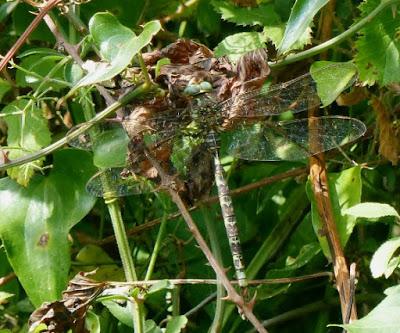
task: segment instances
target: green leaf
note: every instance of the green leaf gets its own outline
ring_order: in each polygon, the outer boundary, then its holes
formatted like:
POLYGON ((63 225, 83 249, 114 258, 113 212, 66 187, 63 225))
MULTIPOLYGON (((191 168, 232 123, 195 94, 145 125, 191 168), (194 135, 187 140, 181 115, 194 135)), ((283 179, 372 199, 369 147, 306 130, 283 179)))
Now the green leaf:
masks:
POLYGON ((207 35, 218 35, 220 31, 221 27, 221 21, 219 16, 213 8, 211 3, 207 0, 200 0, 197 6, 196 15, 198 29, 207 35))
MULTIPOLYGON (((269 270, 265 278, 271 279, 276 278, 283 278, 295 276, 297 271, 301 268, 308 264, 321 250, 319 243, 315 242, 313 243, 307 244, 302 247, 297 257, 294 258, 290 257, 286 258, 285 267, 281 268, 274 268, 269 270)), ((275 296, 286 291, 290 286, 289 282, 288 284, 278 284, 262 285, 257 288, 257 299, 261 299, 259 300, 270 298, 275 296)))
POLYGON ((10 91, 12 87, 11 86, 9 82, 1 78, 0 79, 0 103, 8 91, 10 91))
POLYGON ((84 217, 91 209, 95 203, 95 199, 85 191, 85 185, 90 176, 95 172, 89 152, 71 149, 65 149, 54 154, 54 166, 48 176, 39 175, 34 177, 28 187, 24 188, 8 178, 0 179, 0 235, 9 260, 13 268, 30 299, 35 306, 39 306, 43 302, 59 299, 68 282, 68 274, 70 266, 70 243, 67 238, 70 229, 84 217))
MULTIPOLYGON (((343 171, 339 173, 328 175, 329 189, 329 196, 331 199, 333 213, 341 242, 342 245, 345 246, 351 234, 356 223, 356 218, 352 216, 343 214, 343 211, 349 207, 353 206, 360 203, 361 197, 362 182, 361 179, 361 168, 357 166, 343 171)), ((322 236, 321 232, 324 228, 319 216, 315 199, 311 186, 310 181, 307 181, 307 194, 311 202, 312 210, 312 222, 315 233, 317 236, 324 254, 327 258, 331 259, 329 247, 326 237, 322 236)))
POLYGON ((99 333, 101 332, 100 327, 100 321, 98 316, 92 311, 88 311, 85 318, 85 329, 89 331, 87 332, 94 333, 99 333))
MULTIPOLYGON (((364 27, 360 30, 359 37, 355 44, 357 51, 355 58, 355 63, 358 67, 360 78, 366 85, 372 85, 376 82, 382 85, 387 85, 390 83, 400 82, 400 48, 399 27, 400 7, 389 6, 364 27)), ((363 1, 359 7, 363 18, 378 6, 382 2, 379 0, 363 1)))
POLYGON ((15 8, 19 3, 19 1, 9 1, 11 2, 7 2, 0 5, 0 22, 1 22, 11 13, 12 13, 15 8))
POLYGON ((166 328, 166 333, 177 333, 181 332, 184 327, 185 329, 187 322, 188 324, 188 320, 186 316, 180 315, 182 316, 176 316, 171 318, 168 322, 166 328))
POLYGON ((102 248, 95 245, 90 244, 85 246, 80 250, 76 256, 76 261, 84 265, 79 265, 76 269, 76 274, 80 271, 91 271, 96 270, 94 274, 90 276, 93 279, 99 281, 105 281, 109 280, 116 281, 124 281, 124 272, 102 248))
POLYGON ((145 24, 141 34, 137 36, 128 28, 120 24, 116 18, 111 13, 97 13, 91 19, 89 23, 89 29, 95 43, 99 47, 103 62, 94 63, 94 64, 87 75, 78 82, 74 90, 80 87, 97 83, 108 80, 123 71, 130 63, 135 55, 144 47, 150 43, 154 35, 158 33, 161 28, 160 21, 152 21, 145 24))
POLYGON ((242 32, 244 33, 239 33, 228 36, 217 45, 214 51, 216 57, 221 57, 227 55, 231 61, 236 62, 239 58, 239 57, 248 52, 256 49, 265 48, 266 38, 263 33, 251 32, 242 32))
POLYGON ((293 45, 305 34, 311 23, 313 18, 318 11, 329 1, 327 0, 297 0, 292 9, 289 19, 287 23, 285 32, 281 42, 278 48, 278 54, 282 54, 289 51, 293 49, 293 45))
MULTIPOLYGON (((51 139, 50 132, 47 126, 47 120, 44 118, 43 111, 35 106, 31 101, 24 99, 19 99, 6 106, 1 113, 9 115, 4 118, 8 127, 7 146, 13 149, 8 150, 10 159, 18 158, 36 151, 51 143, 51 139), (21 112, 21 114, 11 114, 16 112, 21 112)), ((43 160, 41 159, 23 165, 18 167, 11 168, 7 170, 9 176, 23 186, 27 186, 36 169, 42 165, 43 160)))
POLYGON ((103 132, 100 135, 96 137, 93 147, 94 156, 93 160, 95 165, 100 168, 122 167, 126 165, 126 158, 128 151, 128 144, 130 140, 126 132, 122 127, 123 126, 119 126, 103 132))
POLYGON ((326 61, 314 62, 310 69, 310 72, 317 85, 317 92, 322 102, 322 108, 330 104, 347 88, 354 82, 355 75, 357 71, 355 65, 350 62, 346 62, 342 63, 326 61))
POLYGON ((109 310, 112 315, 125 325, 133 328, 133 318, 132 316, 133 312, 133 308, 132 302, 128 302, 123 306, 114 301, 103 301, 102 304, 109 310))
POLYGON ((157 325, 153 320, 146 320, 145 323, 145 333, 161 333, 163 332, 157 325))
POLYGON ((257 25, 266 26, 271 26, 280 23, 280 17, 275 13, 273 4, 261 4, 256 7, 243 7, 235 6, 232 2, 228 1, 220 0, 212 0, 212 4, 217 11, 221 14, 223 20, 234 23, 238 25, 247 26, 253 26, 257 25))
POLYGON ((32 55, 24 56, 22 62, 18 65, 26 70, 18 69, 16 73, 16 82, 19 87, 29 87, 36 90, 40 86, 42 91, 47 89, 51 89, 55 91, 59 91, 69 85, 67 82, 63 81, 63 66, 54 71, 54 67, 66 56, 57 53, 53 50, 40 49, 40 51, 31 50, 32 55), (44 84, 43 79, 47 76, 50 76, 44 84), (58 81, 52 81, 48 79, 54 79, 58 81))
POLYGON ((397 212, 394 207, 390 206, 389 204, 385 204, 372 202, 364 202, 366 203, 361 203, 354 206, 350 207, 343 212, 346 214, 351 215, 356 217, 367 218, 371 218, 373 219, 388 216, 392 216, 400 218, 399 214, 397 212))
POLYGON ((395 238, 391 239, 382 244, 374 254, 371 261, 370 265, 370 269, 374 278, 377 278, 383 275, 387 278, 392 274, 395 268, 397 268, 400 262, 400 256, 393 256, 400 246, 400 236, 395 238))
POLYGON ((400 322, 398 318, 398 315, 400 311, 400 289, 397 285, 396 288, 390 288, 384 292, 389 295, 380 303, 366 316, 361 319, 354 321, 350 324, 342 325, 328 325, 331 326, 337 326, 342 327, 350 333, 396 333, 400 332, 400 322))

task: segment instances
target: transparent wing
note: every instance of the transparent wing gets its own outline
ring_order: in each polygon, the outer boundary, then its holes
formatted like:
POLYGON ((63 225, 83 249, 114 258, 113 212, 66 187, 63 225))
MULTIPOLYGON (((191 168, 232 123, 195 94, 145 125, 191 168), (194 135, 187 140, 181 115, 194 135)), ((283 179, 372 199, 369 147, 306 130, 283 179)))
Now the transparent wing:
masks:
POLYGON ((86 185, 86 190, 95 197, 103 197, 106 195, 110 195, 118 197, 148 193, 155 191, 153 183, 144 177, 130 175, 126 176, 123 168, 114 168, 101 171, 97 173, 91 178, 89 180, 86 185))
POLYGON ((310 74, 306 74, 295 79, 281 84, 271 86, 268 91, 259 90, 246 92, 233 97, 223 102, 219 103, 222 115, 226 116, 230 118, 235 117, 243 118, 250 117, 262 117, 280 114, 287 111, 291 111, 297 113, 320 105, 320 100, 316 91, 316 85, 310 74))
POLYGON ((234 133, 231 143, 228 149, 231 154, 236 157, 247 160, 269 161, 286 160, 299 160, 309 156, 336 148, 351 142, 362 136, 366 130, 365 124, 354 118, 338 116, 318 117, 312 127, 309 127, 309 119, 303 119, 285 122, 271 124, 266 122, 242 127, 234 133))

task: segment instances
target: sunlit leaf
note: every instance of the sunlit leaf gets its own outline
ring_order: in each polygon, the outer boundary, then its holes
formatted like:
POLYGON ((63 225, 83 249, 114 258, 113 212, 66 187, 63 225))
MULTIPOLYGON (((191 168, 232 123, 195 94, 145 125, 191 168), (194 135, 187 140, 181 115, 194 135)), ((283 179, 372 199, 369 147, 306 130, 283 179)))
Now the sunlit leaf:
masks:
POLYGON ((388 216, 392 216, 400 218, 399 214, 397 212, 393 207, 388 204, 385 204, 373 202, 364 202, 366 203, 361 203, 354 206, 350 207, 343 212, 356 217, 367 218, 371 218, 373 219, 388 216))
POLYGON ((329 0, 297 0, 292 9, 289 19, 287 23, 285 32, 281 42, 278 48, 278 53, 281 54, 293 49, 293 46, 306 31, 309 27, 315 15, 329 0))
POLYGON ((356 71, 357 73, 356 66, 350 62, 339 63, 327 61, 314 62, 310 69, 310 73, 317 84, 317 92, 322 102, 322 108, 330 104, 347 88, 354 82, 356 71))
POLYGON ((154 35, 158 33, 161 28, 160 21, 151 21, 145 24, 140 35, 136 36, 130 29, 120 24, 116 18, 111 13, 97 13, 91 19, 89 23, 89 29, 95 43, 99 48, 103 61, 94 64, 87 75, 79 81, 74 89, 84 86, 108 80, 112 78, 123 70, 129 65, 133 58, 142 48, 150 43, 154 35))
MULTIPOLYGON (((24 99, 19 99, 7 105, 1 112, 8 115, 3 119, 7 122, 8 129, 7 146, 10 147, 8 158, 13 159, 18 158, 36 151, 50 144, 51 140, 50 132, 43 111, 37 107, 32 101, 24 99)), ((40 159, 20 166, 12 168, 7 170, 9 176, 17 181, 21 185, 26 186, 29 182, 34 173, 42 164, 42 160, 40 159)))
POLYGON ((366 316, 347 325, 329 325, 332 326, 339 326, 344 328, 348 333, 398 333, 400 330, 400 322, 398 319, 398 314, 400 310, 400 289, 398 285, 394 288, 388 288, 385 292, 388 296, 380 303, 366 316))
POLYGON ((374 254, 371 261, 370 266, 371 271, 374 278, 377 278, 383 275, 387 278, 392 274, 395 268, 397 268, 400 262, 400 256, 393 256, 400 246, 400 237, 397 237, 383 243, 374 254))
POLYGON ((227 55, 231 61, 235 62, 239 57, 248 52, 257 49, 264 48, 267 40, 265 36, 261 33, 253 32, 244 32, 231 35, 227 37, 218 44, 214 51, 216 57, 221 57, 227 55))

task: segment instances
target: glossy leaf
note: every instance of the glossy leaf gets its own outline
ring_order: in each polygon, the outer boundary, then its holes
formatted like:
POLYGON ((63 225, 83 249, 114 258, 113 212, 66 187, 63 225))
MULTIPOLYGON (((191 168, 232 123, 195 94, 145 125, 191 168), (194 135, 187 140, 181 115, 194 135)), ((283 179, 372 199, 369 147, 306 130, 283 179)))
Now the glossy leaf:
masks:
POLYGON ((70 229, 84 217, 91 209, 96 200, 85 191, 85 184, 94 171, 89 153, 77 150, 68 149, 54 153, 54 165, 48 176, 37 175, 26 188, 19 185, 9 178, 0 179, 0 235, 9 260, 20 281, 33 304, 38 307, 42 302, 57 300, 67 285, 70 265, 70 243, 67 238, 70 229))
POLYGON ((373 202, 364 202, 366 203, 361 203, 354 206, 350 207, 344 211, 344 213, 350 215, 361 218, 369 218, 374 219, 387 216, 393 216, 400 219, 400 217, 395 208, 388 204, 385 204, 373 202))
MULTIPOLYGON (((43 111, 30 101, 25 99, 20 99, 8 104, 1 112, 8 115, 4 118, 7 124, 8 128, 7 146, 13 148, 9 150, 8 159, 14 159, 23 156, 38 150, 50 144, 51 140, 50 132, 47 125, 47 121, 44 116, 43 111), (21 114, 14 114, 16 112, 21 114)), ((42 165, 42 158, 41 159, 16 167, 7 170, 9 176, 23 186, 27 186, 36 169, 42 165)))
POLYGON ((90 68, 86 67, 90 72, 78 82, 76 88, 108 80, 112 78, 126 68, 130 63, 135 55, 144 47, 150 43, 154 35, 158 33, 161 28, 160 21, 151 21, 145 24, 140 35, 136 36, 130 29, 120 24, 116 18, 111 13, 97 13, 91 19, 89 23, 89 29, 95 43, 99 48, 103 62, 92 63, 90 68))
POLYGON ((394 255, 400 246, 400 237, 396 237, 387 241, 382 244, 374 254, 371 261, 370 265, 370 269, 374 278, 377 278, 384 275, 387 279, 400 264, 400 256, 396 255, 395 257, 394 255))
MULTIPOLYGON (((333 173, 328 175, 329 187, 329 195, 331 202, 336 225, 342 245, 345 246, 351 234, 356 223, 356 218, 352 216, 344 214, 344 210, 359 203, 361 199, 361 192, 362 186, 361 175, 361 171, 360 167, 354 167, 338 173, 333 173)), ((326 237, 321 235, 321 231, 324 228, 319 215, 314 195, 311 188, 310 181, 308 181, 307 188, 307 194, 311 202, 312 208, 312 222, 315 233, 317 236, 324 254, 327 258, 331 258, 329 247, 326 237)))
POLYGON ((306 31, 309 27, 315 14, 329 1, 327 0, 297 0, 292 9, 289 19, 287 23, 285 32, 281 42, 278 48, 278 53, 282 54, 292 49, 292 47, 306 31))
POLYGON ((322 108, 330 104, 347 88, 353 83, 357 72, 356 67, 353 63, 349 62, 340 63, 327 61, 314 62, 310 69, 310 73, 317 85, 317 92, 322 102, 322 108))

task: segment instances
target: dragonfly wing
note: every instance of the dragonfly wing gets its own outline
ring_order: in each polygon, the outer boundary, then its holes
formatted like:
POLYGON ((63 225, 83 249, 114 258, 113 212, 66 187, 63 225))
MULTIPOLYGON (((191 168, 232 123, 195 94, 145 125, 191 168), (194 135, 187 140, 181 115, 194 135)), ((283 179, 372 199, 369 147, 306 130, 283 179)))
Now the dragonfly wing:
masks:
POLYGON ((277 115, 287 111, 295 113, 301 112, 310 108, 320 106, 320 101, 316 89, 316 83, 308 73, 295 79, 284 83, 271 86, 267 91, 262 90, 251 91, 239 94, 225 101, 220 103, 221 114, 229 118, 253 118, 277 115))
POLYGON ((143 177, 125 176, 122 168, 113 168, 100 171, 90 178, 86 185, 86 190, 95 197, 103 197, 108 194, 114 196, 119 197, 153 192, 155 190, 153 184, 147 179, 143 177))
POLYGON ((342 146, 355 140, 362 136, 366 130, 365 124, 354 118, 338 116, 328 116, 324 117, 314 118, 316 121, 310 127, 309 119, 303 119, 273 124, 269 123, 260 123, 244 127, 240 130, 234 133, 229 150, 232 155, 245 160, 271 161, 284 160, 300 160, 307 157, 342 146))

